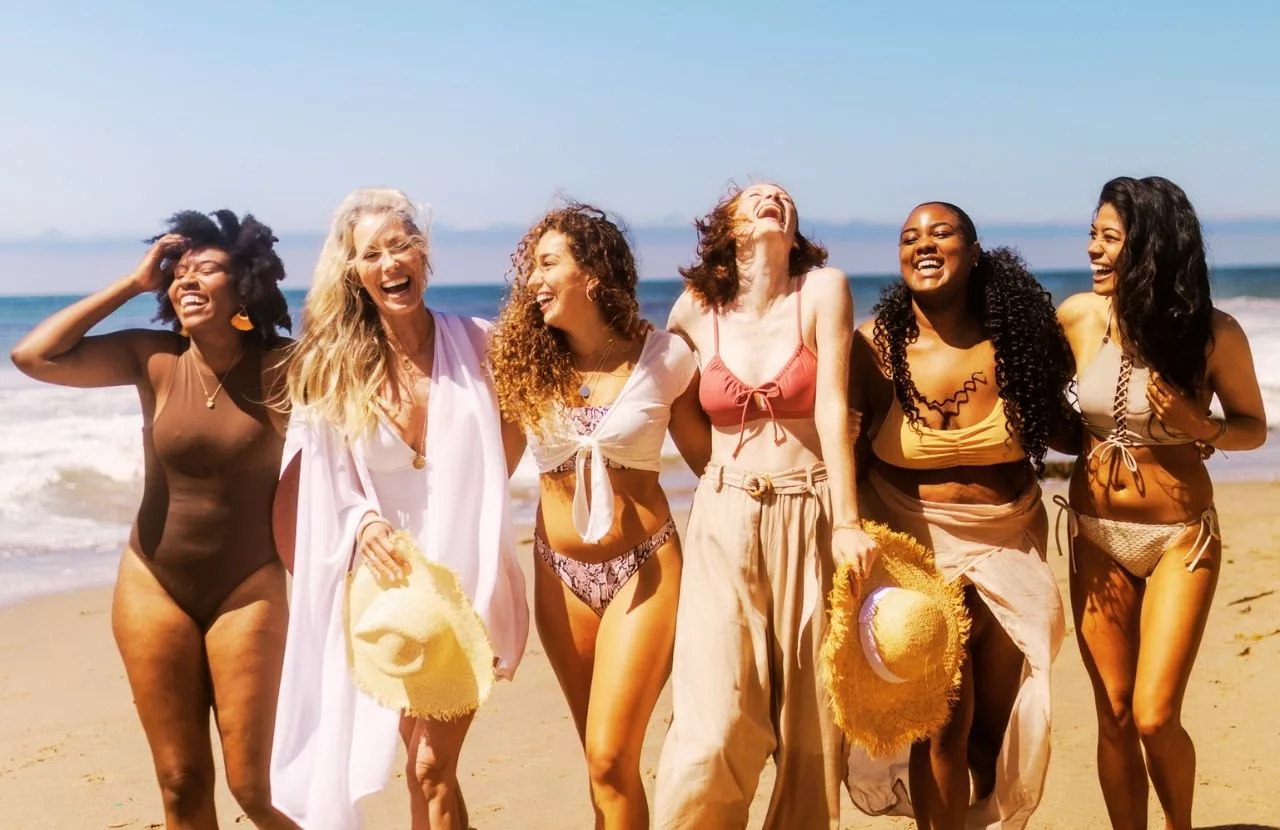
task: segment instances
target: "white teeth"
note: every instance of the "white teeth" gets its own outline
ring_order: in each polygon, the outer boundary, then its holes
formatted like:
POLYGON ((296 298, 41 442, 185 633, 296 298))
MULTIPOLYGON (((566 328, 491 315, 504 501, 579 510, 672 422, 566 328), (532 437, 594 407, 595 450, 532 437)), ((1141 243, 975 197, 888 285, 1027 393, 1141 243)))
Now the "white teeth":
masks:
POLYGON ((1095 263, 1091 265, 1091 269, 1094 274, 1103 274, 1110 273, 1113 269, 1109 266, 1095 263))
POLYGON ((188 309, 200 307, 207 304, 207 299, 194 295, 183 295, 180 300, 180 304, 183 309, 188 309))
POLYGON ((942 261, 935 259, 923 259, 916 266, 917 270, 936 270, 942 267, 942 261))
POLYGON ((544 305, 548 303, 553 299, 553 295, 548 292, 540 292, 535 296, 535 300, 538 305, 544 305))
POLYGON ((382 289, 386 291, 394 291, 408 286, 411 281, 407 278, 393 282, 386 282, 381 285, 382 289))

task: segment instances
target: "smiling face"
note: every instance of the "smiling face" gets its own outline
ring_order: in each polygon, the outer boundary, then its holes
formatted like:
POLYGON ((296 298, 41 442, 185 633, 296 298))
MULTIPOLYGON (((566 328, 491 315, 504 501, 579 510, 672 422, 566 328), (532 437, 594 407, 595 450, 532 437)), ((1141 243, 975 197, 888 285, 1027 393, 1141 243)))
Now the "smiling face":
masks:
POLYGON ((1123 220, 1111 203, 1104 203, 1099 207, 1090 230, 1087 250, 1090 261, 1093 281, 1092 286, 1093 291, 1102 296, 1110 296, 1115 293, 1117 281, 1120 275, 1119 267, 1124 247, 1126 233, 1123 220))
POLYGON ((534 251, 534 266, 529 276, 528 287, 546 325, 562 330, 593 310, 595 304, 588 295, 595 279, 582 270, 572 253, 567 236, 558 230, 548 230, 539 240, 534 251))
POLYGON ((914 295, 926 296, 940 292, 963 292, 969 274, 981 254, 977 241, 966 239, 961 218, 942 204, 924 204, 915 209, 904 224, 900 234, 900 266, 903 279, 914 295))
POLYGON ((415 312, 421 305, 426 286, 426 243, 418 231, 399 217, 389 213, 365 214, 353 227, 354 269, 361 284, 383 317, 415 312))
POLYGON ((180 326, 193 334, 211 326, 230 326, 230 318, 239 312, 242 302, 233 286, 229 272, 230 257, 225 250, 205 247, 189 250, 182 255, 174 267, 174 279, 167 290, 180 326))
POLYGON ((760 184, 746 189, 738 196, 734 215, 734 219, 740 239, 753 240, 773 237, 782 239, 788 247, 794 243, 798 222, 798 216, 793 200, 785 190, 773 184, 760 184))

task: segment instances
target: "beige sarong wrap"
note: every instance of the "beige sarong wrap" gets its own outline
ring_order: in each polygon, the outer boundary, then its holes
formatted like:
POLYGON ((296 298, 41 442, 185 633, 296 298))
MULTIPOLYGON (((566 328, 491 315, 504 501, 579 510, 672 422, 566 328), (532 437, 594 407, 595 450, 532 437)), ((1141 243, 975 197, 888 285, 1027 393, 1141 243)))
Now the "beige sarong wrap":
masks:
MULTIPOLYGON (((965 825, 972 830, 1020 830, 1039 804, 1050 757, 1050 666, 1061 645, 1065 628, 1063 605, 1058 586, 1046 562, 1048 522, 1039 485, 1034 482, 1016 501, 1001 505, 966 505, 922 501, 904 494, 872 470, 859 490, 860 514, 911 535, 934 551, 937 566, 947 580, 963 579, 974 585, 982 600, 1025 658, 1022 678, 996 764, 996 783, 993 795, 971 806, 965 825)), ((847 784, 854 803, 865 813, 910 815, 907 750, 894 759, 874 761, 854 746, 850 751, 847 784)))

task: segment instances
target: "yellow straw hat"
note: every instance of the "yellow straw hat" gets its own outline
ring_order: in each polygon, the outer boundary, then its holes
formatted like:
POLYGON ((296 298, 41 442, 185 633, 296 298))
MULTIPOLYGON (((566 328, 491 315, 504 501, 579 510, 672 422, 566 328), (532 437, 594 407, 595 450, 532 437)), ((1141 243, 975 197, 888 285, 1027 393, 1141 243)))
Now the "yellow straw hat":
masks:
POLYGON ((411 564, 406 578, 392 584, 380 583, 370 567, 360 567, 348 576, 344 612, 348 656, 355 685, 382 705, 421 718, 448 720, 473 712, 487 699, 494 681, 494 654, 483 622, 461 589, 457 577, 448 567, 428 561, 409 534, 401 530, 392 536, 394 546, 411 564))
POLYGON ((863 526, 875 541, 879 554, 869 576, 858 585, 850 564, 838 567, 830 596, 829 628, 821 649, 822 673, 836 721, 846 736, 874 758, 891 756, 914 742, 934 735, 947 721, 958 692, 970 623, 960 584, 946 582, 936 570, 932 553, 907 534, 894 532, 877 523, 865 522, 863 526))

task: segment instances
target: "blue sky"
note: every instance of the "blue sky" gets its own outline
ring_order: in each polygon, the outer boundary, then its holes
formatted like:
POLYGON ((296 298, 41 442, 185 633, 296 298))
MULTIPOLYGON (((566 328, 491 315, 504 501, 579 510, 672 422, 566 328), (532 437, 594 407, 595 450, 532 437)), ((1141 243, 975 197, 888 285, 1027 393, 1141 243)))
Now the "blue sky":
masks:
MULTIPOLYGON (((459 229, 528 225, 560 193, 600 203, 638 225, 682 225, 709 208, 731 179, 773 178, 792 190, 804 221, 895 223, 921 200, 943 198, 963 205, 980 223, 1086 225, 1099 187, 1111 175, 1161 173, 1183 185, 1206 220, 1280 219, 1280 164, 1273 155, 1280 124, 1274 56, 1280 33, 1280 4, 1273 0, 1005 2, 926 4, 878 2, 428 2, 161 3, 46 0, 0 6, 0 239, 140 237, 177 208, 251 210, 282 233, 320 231, 344 193, 361 184, 390 184, 431 205, 436 224, 459 229)), ((1273 223, 1265 223, 1266 250, 1280 253, 1273 223)), ((1256 260, 1246 244, 1233 259, 1256 260)))

